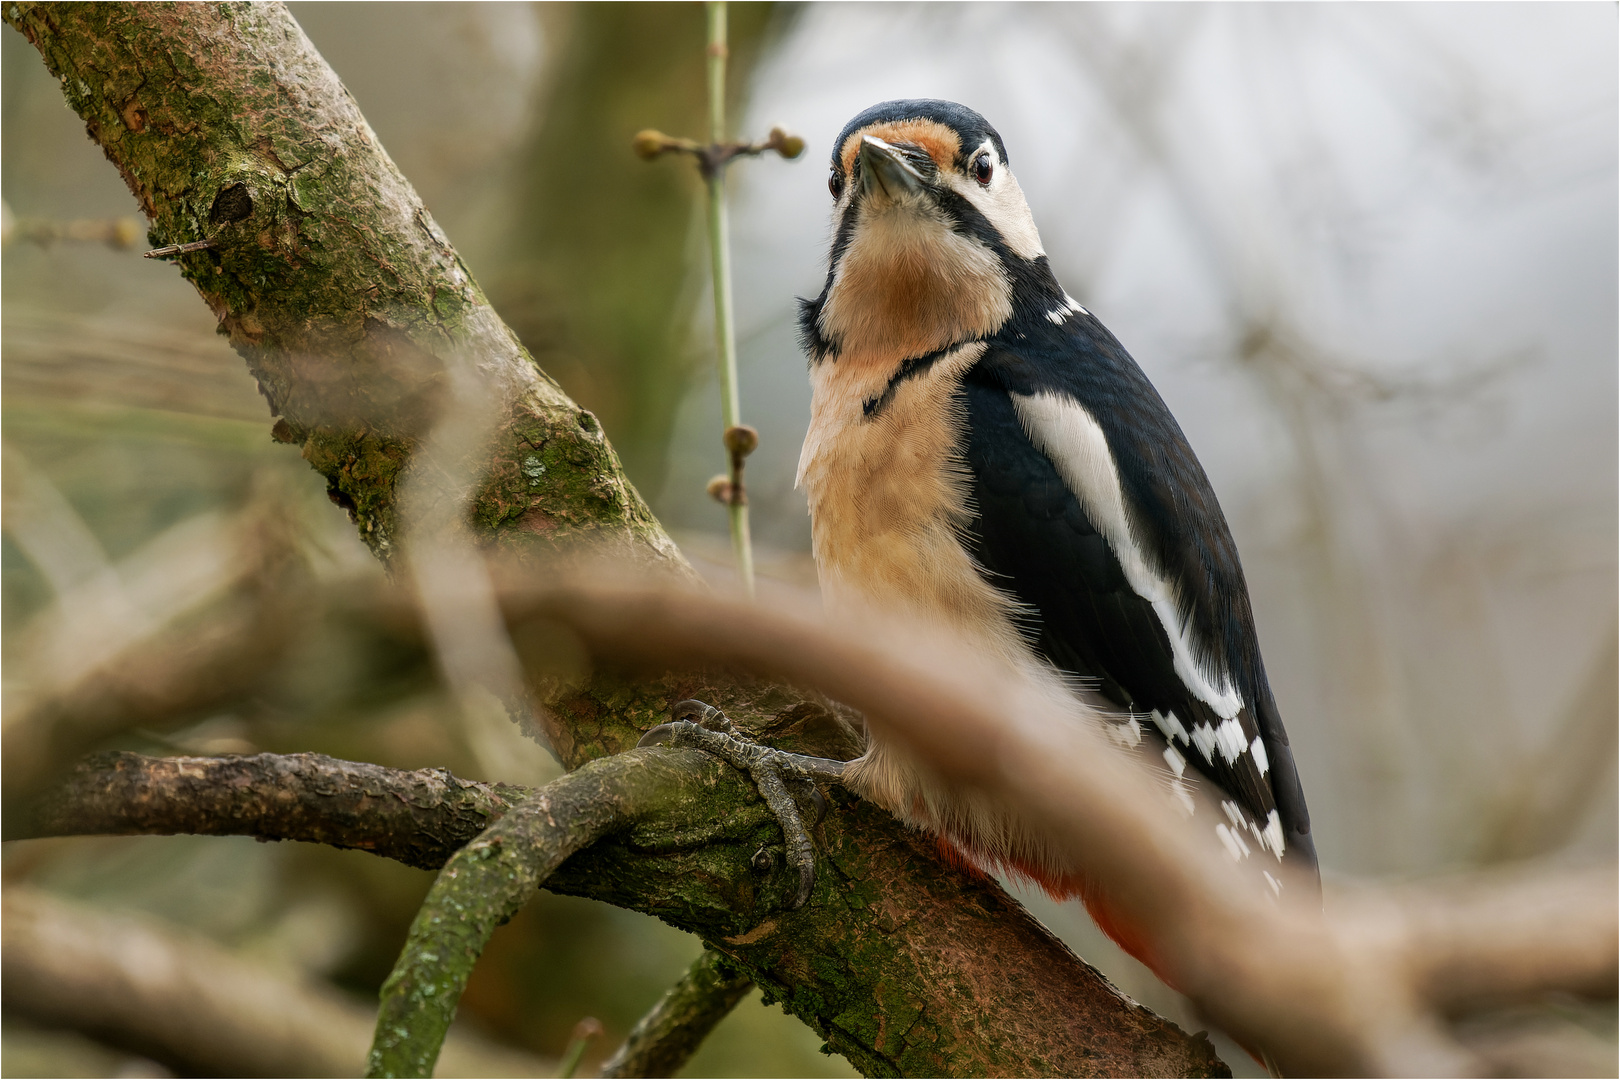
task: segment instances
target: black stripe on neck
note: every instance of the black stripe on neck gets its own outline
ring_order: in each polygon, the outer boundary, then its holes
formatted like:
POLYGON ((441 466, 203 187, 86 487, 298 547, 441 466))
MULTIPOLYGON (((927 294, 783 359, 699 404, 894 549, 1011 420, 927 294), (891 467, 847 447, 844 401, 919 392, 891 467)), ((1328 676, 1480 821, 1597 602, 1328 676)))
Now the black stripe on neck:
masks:
POLYGON ((901 384, 908 379, 924 374, 937 361, 948 353, 972 342, 957 342, 922 356, 904 360, 881 392, 863 403, 863 420, 872 421, 883 412, 892 402, 901 384))

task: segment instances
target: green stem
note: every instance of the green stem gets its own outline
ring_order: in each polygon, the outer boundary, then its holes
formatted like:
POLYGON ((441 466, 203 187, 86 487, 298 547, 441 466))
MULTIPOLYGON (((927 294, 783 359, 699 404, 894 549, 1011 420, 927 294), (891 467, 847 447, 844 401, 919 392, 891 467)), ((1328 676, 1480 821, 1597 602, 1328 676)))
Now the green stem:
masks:
MULTIPOLYGON (((721 389, 723 430, 741 425, 729 249, 729 229, 725 200, 725 165, 718 165, 707 171, 708 216, 715 313, 715 331, 721 389)), ((711 144, 718 145, 725 140, 724 98, 727 51, 726 0, 712 0, 707 4, 709 37, 707 64, 711 144)), ((733 458, 731 473, 733 495, 728 504, 731 537, 738 568, 748 595, 754 597, 754 573, 747 507, 743 494, 740 459, 733 458)))
POLYGON ((589 1038, 576 1037, 570 1043, 565 1052, 561 1063, 556 1074, 559 1080, 568 1080, 574 1076, 589 1044, 589 1038))

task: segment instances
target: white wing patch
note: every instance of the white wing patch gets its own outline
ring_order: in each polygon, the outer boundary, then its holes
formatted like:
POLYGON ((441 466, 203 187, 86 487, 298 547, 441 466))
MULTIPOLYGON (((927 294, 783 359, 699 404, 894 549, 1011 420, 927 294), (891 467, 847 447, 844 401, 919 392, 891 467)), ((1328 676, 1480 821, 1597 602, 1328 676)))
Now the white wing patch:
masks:
POLYGON ((1161 712, 1154 709, 1150 715, 1155 724, 1168 742, 1178 738, 1185 745, 1190 745, 1191 738, 1185 727, 1172 711, 1161 712))
POLYGON ((1269 762, 1267 752, 1261 738, 1257 736, 1249 746, 1249 750, 1257 766, 1261 778, 1265 777, 1269 769, 1269 762))
POLYGON ((1192 733, 1192 741, 1207 762, 1213 764, 1213 755, 1216 743, 1215 730, 1206 722, 1197 726, 1192 733))
MULTIPOLYGON (((1088 516, 1107 541, 1133 590, 1150 603, 1172 646, 1174 669, 1188 689, 1224 720, 1233 720, 1242 709, 1242 700, 1225 672, 1208 672, 1194 657, 1191 629, 1180 616, 1175 588, 1152 570, 1131 531, 1117 469, 1101 427, 1082 405, 1066 397, 1044 392, 1031 395, 1010 395, 1024 430, 1036 447, 1048 456, 1088 516)), ((1199 749, 1209 759, 1210 753, 1200 744, 1199 749)))
POLYGON ((1261 841, 1263 846, 1271 849, 1280 862, 1284 852, 1284 840, 1278 811, 1274 809, 1268 815, 1266 827, 1261 833, 1261 841))
POLYGON ((1074 314, 1085 314, 1090 315, 1088 311, 1065 292, 1062 304, 1047 312, 1046 318, 1056 325, 1062 325, 1068 317, 1074 314))
POLYGON ((1223 758, 1230 767, 1247 748, 1247 741, 1239 721, 1235 719, 1226 719, 1215 731, 1215 742, 1223 758))

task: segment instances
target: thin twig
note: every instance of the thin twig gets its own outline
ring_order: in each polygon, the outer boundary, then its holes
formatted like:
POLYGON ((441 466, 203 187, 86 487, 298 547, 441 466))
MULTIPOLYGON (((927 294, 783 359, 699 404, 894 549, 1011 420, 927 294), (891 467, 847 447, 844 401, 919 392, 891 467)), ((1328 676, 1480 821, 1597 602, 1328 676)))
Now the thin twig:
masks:
POLYGON ((593 1017, 585 1017, 575 1025, 568 1045, 555 1075, 560 1080, 568 1080, 574 1076, 591 1041, 603 1034, 604 1028, 600 1021, 593 1017))
POLYGON ((175 244, 153 249, 143 253, 143 258, 152 259, 161 259, 213 248, 216 242, 213 238, 181 244, 175 244))
POLYGON ((754 985, 751 979, 714 950, 705 949, 684 976, 638 1021, 619 1050, 603 1066, 600 1075, 605 1078, 668 1077, 680 1070, 715 1026, 747 995, 754 985))

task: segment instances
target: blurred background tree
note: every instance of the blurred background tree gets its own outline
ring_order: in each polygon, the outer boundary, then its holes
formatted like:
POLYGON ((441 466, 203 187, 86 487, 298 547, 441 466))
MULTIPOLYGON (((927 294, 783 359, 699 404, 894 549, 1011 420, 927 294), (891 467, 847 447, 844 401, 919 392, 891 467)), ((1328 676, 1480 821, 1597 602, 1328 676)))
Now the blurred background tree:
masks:
MULTIPOLYGON (((733 114, 745 133, 781 124, 808 137, 813 161, 855 111, 890 96, 943 96, 971 103, 1001 128, 1061 279, 1124 340, 1164 394, 1207 465, 1243 551, 1273 681, 1297 748, 1328 873, 1401 875, 1510 857, 1614 857, 1617 79, 1612 7, 813 6, 796 11, 733 6, 733 114)), ((121 220, 136 210, 26 43, 4 33, 2 188, 9 211, 3 289, 5 695, 8 709, 118 644, 225 619, 255 581, 341 592, 382 574, 308 467, 265 437, 267 412, 251 380, 175 271, 99 241, 72 242, 24 223, 121 220)), ((648 169, 628 152, 634 130, 701 131, 703 18, 697 5, 291 5, 507 319, 552 375, 604 421, 633 478, 702 569, 725 580, 724 514, 701 490, 718 465, 698 182, 684 169, 648 169)), ((431 875, 353 852, 202 838, 40 840, 6 846, 5 884, 151 916, 279 972, 302 972, 366 1001, 386 974, 431 875)), ((509 725, 463 714, 435 681, 431 661, 360 621, 333 617, 227 708, 207 705, 118 744, 148 752, 318 751, 404 767, 442 765, 469 777, 539 783, 556 767, 509 725)), ((743 392, 764 439, 749 474, 762 573, 812 582, 804 507, 791 482, 809 403, 791 298, 817 290, 827 239, 823 171, 810 166, 739 172, 733 214, 743 392)), ((604 1020, 587 1071, 698 952, 695 940, 614 907, 543 894, 493 941, 461 1009, 469 1025, 540 1056, 558 1056, 582 1015, 604 1020)), ((688 1075, 848 1074, 799 1022, 745 1003, 707 1043, 688 1075)), ((8 994, 1 1071, 38 1076, 186 1068, 46 1029, 8 994)), ((1176 998, 1094 932, 1081 910, 1026 896, 1032 909, 1133 996, 1196 1030, 1176 998)), ((1613 1070, 1614 1012, 1573 1009, 1500 1021, 1558 1034, 1570 1051, 1545 1071, 1613 1070)))

